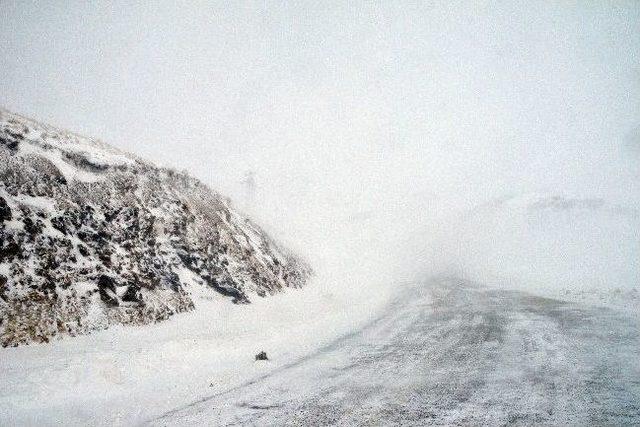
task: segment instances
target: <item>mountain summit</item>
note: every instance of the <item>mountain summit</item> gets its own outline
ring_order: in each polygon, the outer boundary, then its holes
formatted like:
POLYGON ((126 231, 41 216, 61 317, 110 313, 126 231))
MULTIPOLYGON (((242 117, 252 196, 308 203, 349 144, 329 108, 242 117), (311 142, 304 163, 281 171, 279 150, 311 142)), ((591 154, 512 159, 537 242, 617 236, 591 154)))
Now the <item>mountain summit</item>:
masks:
POLYGON ((194 295, 208 292, 222 294, 235 303, 248 303, 253 296, 268 296, 286 288, 304 286, 312 274, 305 262, 280 246, 255 224, 232 208, 228 200, 187 174, 155 166, 98 141, 40 123, 0 109, 0 345, 11 346, 33 342, 46 342, 54 336, 83 334, 115 324, 145 324, 166 319, 176 313, 194 309, 194 295))

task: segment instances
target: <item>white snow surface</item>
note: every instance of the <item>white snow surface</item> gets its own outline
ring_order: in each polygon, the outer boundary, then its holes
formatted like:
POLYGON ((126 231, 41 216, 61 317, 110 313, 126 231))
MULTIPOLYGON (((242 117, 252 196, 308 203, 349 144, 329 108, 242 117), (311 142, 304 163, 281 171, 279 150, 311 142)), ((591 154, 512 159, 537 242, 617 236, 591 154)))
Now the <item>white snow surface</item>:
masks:
POLYGON ((85 336, 56 340, 50 343, 0 349, 0 425, 131 425, 151 420, 175 408, 248 381, 294 361, 370 321, 389 299, 389 293, 360 295, 343 287, 347 293, 335 292, 340 286, 317 280, 309 286, 266 298, 257 298, 251 304, 240 307, 221 297, 211 297, 211 293, 194 296, 196 310, 176 315, 169 321, 143 326, 117 326, 85 336), (255 362, 254 357, 259 351, 266 351, 270 360, 265 362, 255 362))
POLYGON ((434 278, 425 282, 408 283, 396 292, 392 300, 379 315, 364 327, 273 373, 231 389, 176 408, 149 423, 156 426, 247 425, 269 426, 366 425, 420 426, 427 425, 464 426, 581 426, 639 425, 640 385, 637 381, 640 370, 640 361, 636 356, 640 347, 638 322, 612 310, 592 308, 511 290, 487 288, 455 278, 434 278))
MULTIPOLYGON (((56 167, 69 182, 74 180, 88 183, 99 181, 102 177, 98 174, 87 171, 85 171, 73 166, 63 159, 61 150, 43 150, 32 143, 31 141, 27 140, 28 141, 20 146, 20 153, 25 154, 31 154, 41 156, 52 162, 56 167)), ((72 150, 70 151, 81 153, 85 158, 89 159, 93 158, 85 151, 80 152, 72 150)))

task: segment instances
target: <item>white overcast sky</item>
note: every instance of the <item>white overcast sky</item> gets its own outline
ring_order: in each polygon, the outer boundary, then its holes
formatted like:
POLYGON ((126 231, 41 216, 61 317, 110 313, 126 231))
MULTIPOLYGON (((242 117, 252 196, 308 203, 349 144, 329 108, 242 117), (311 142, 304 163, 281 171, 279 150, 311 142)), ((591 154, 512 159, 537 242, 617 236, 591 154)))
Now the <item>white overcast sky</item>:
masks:
POLYGON ((636 1, 524 1, 246 2, 101 2, 0 0, 0 104, 12 111, 96 137, 158 163, 184 169, 223 192, 240 199, 239 182, 247 169, 255 171, 259 191, 257 216, 282 231, 307 237, 321 245, 323 231, 343 232, 332 224, 377 212, 410 228, 425 207, 411 208, 414 199, 428 200, 432 210, 452 199, 476 202, 508 194, 533 191, 637 201, 640 195, 638 160, 640 147, 640 3, 636 1))

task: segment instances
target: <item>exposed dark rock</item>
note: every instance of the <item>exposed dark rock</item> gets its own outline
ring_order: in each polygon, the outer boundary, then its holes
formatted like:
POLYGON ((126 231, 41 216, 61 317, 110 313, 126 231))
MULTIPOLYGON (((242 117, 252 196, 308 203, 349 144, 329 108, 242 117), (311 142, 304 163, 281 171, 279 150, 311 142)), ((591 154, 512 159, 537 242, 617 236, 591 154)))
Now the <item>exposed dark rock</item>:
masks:
POLYGON ((20 141, 24 139, 24 135, 22 133, 18 132, 11 131, 10 129, 5 129, 5 132, 7 136, 15 140, 16 140, 20 141))
POLYGON ((31 235, 34 236, 42 232, 43 226, 43 225, 42 221, 38 220, 34 221, 30 218, 26 216, 23 220, 24 228, 25 231, 31 235))
POLYGON ((92 172, 103 172, 109 167, 106 165, 100 164, 90 161, 86 156, 81 153, 75 152, 65 152, 62 157, 68 162, 81 169, 86 170, 92 172))
POLYGON ((5 300, 6 300, 7 285, 8 279, 4 275, 0 275, 0 299, 5 300))
POLYGON ((116 292, 116 284, 114 280, 110 277, 105 275, 101 275, 98 280, 98 288, 100 297, 102 301, 109 306, 119 306, 118 298, 116 292))
POLYGON ((10 151, 15 153, 17 150, 19 143, 19 141, 15 139, 0 136, 0 146, 4 146, 10 150, 10 151))
POLYGON ((87 247, 85 245, 79 244, 78 246, 78 250, 81 255, 85 257, 87 257, 89 256, 89 252, 87 247))
POLYGON ((207 281, 208 284, 219 293, 225 296, 232 297, 232 302, 236 304, 244 304, 250 302, 246 294, 245 294, 240 290, 235 287, 226 280, 219 282, 212 278, 207 281))
POLYGON ((258 361, 264 361, 269 360, 267 356, 266 352, 262 351, 255 356, 255 360, 258 361))
POLYGON ((3 197, 0 197, 0 222, 12 220, 12 213, 10 208, 3 197))
POLYGON ((51 222, 52 226, 63 234, 67 235, 67 227, 63 218, 63 217, 59 216, 51 219, 51 222))
POLYGON ((142 303, 141 288, 136 284, 130 284, 122 297, 122 301, 126 302, 135 303, 142 303))
POLYGON ((2 246, 0 246, 0 262, 11 261, 20 258, 21 252, 20 247, 15 241, 11 240, 4 240, 6 241, 0 242, 0 244, 5 244, 2 246))

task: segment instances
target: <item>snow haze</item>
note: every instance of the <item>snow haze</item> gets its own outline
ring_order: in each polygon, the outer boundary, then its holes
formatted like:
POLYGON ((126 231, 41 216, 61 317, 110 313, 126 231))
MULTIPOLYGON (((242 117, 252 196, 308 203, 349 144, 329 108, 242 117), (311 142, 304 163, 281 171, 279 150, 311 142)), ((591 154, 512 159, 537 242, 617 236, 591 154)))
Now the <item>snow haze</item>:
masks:
POLYGON ((330 289, 362 288, 438 273, 462 275, 475 280, 537 289, 565 286, 637 287, 640 274, 640 170, 640 5, 636 2, 393 2, 382 4, 222 2, 87 3, 3 1, 0 30, 0 104, 13 111, 99 138, 115 146, 167 166, 185 170, 230 197, 273 234, 306 256, 330 289), (247 195, 246 172, 253 171, 255 184, 247 195))

